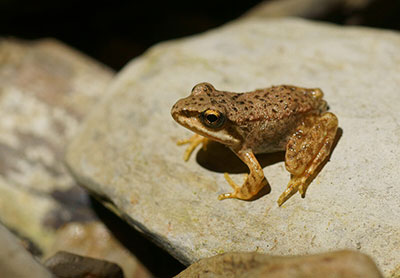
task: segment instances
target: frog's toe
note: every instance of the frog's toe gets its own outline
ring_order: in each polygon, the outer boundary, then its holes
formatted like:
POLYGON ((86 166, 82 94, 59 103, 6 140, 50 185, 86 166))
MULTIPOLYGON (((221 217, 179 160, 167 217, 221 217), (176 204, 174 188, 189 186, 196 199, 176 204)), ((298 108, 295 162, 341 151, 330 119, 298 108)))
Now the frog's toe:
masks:
MULTIPOLYGON (((226 199, 228 198, 247 199, 247 198, 243 193, 243 188, 235 183, 229 175, 228 173, 224 173, 224 177, 228 183, 232 188, 235 191, 232 193, 228 193, 222 194, 217 198, 220 200, 226 199)), ((245 180, 246 180, 248 176, 246 173, 245 176, 245 180)))
POLYGON ((293 195, 297 192, 298 189, 296 187, 289 185, 285 191, 279 197, 277 202, 280 207, 284 202, 285 202, 293 195))
POLYGON ((309 184, 309 180, 308 182, 306 175, 303 176, 292 176, 292 177, 286 189, 280 196, 278 200, 278 205, 280 206, 285 202, 298 191, 304 199, 306 191, 309 184))
MULTIPOLYGON (((228 173, 225 172, 224 175, 224 177, 230 186, 236 191, 240 189, 240 185, 239 187, 231 178, 228 173)), ((247 178, 247 175, 246 176, 247 178)))
POLYGON ((245 181, 243 185, 241 186, 237 185, 230 177, 228 173, 224 173, 224 176, 226 180, 229 184, 234 190, 235 191, 231 193, 227 193, 219 195, 218 199, 221 200, 230 198, 234 198, 242 200, 250 200, 256 196, 259 191, 264 187, 268 185, 268 182, 264 176, 263 175, 261 180, 254 180, 254 177, 250 175, 246 174, 244 175, 245 181), (249 177, 251 177, 250 180, 255 182, 253 183, 249 184, 249 177))
POLYGON ((234 189, 234 192, 232 193, 225 193, 218 196, 218 200, 228 199, 229 198, 238 198, 239 193, 240 189, 240 185, 239 187, 231 178, 228 174, 229 173, 224 173, 224 176, 229 185, 234 189))
POLYGON ((308 187, 309 186, 305 184, 301 184, 298 189, 300 194, 302 198, 305 198, 305 194, 308 187))
POLYGON ((188 161, 192 153, 198 145, 202 144, 205 151, 206 147, 206 146, 209 140, 209 139, 197 134, 196 134, 191 137, 187 139, 179 140, 177 143, 177 145, 181 145, 188 144, 190 145, 186 148, 183 159, 186 161, 188 161))
POLYGON ((218 196, 218 200, 222 200, 232 198, 237 198, 237 192, 232 192, 234 193, 227 193, 221 194, 218 196))
POLYGON ((239 189, 233 190, 235 191, 231 193, 227 193, 221 194, 218 196, 218 200, 231 199, 248 200, 253 196, 242 192, 241 188, 237 188, 239 189))

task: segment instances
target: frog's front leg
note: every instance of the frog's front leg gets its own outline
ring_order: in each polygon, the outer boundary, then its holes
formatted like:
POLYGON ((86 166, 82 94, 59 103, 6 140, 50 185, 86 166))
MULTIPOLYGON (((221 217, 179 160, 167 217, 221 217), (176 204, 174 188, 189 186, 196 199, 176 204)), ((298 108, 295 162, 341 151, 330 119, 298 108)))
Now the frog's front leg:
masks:
POLYGON ((246 177, 244 184, 241 186, 237 185, 229 176, 226 172, 224 177, 234 190, 234 192, 230 193, 221 194, 217 199, 221 200, 229 198, 234 198, 244 200, 248 200, 253 198, 262 188, 268 184, 268 182, 265 177, 262 168, 258 162, 252 151, 249 150, 245 151, 239 151, 234 153, 249 167, 250 173, 246 177))
POLYGON ((189 144, 189 145, 185 151, 184 156, 184 160, 187 161, 190 157, 192 153, 199 144, 203 144, 202 145, 203 150, 206 150, 207 145, 209 141, 209 139, 200 135, 196 134, 193 135, 193 136, 187 139, 180 140, 176 143, 179 145, 189 144))
POLYGON ((338 126, 338 119, 334 114, 327 112, 320 116, 315 115, 307 117, 297 129, 297 131, 289 140, 286 147, 285 165, 287 170, 291 173, 291 179, 286 189, 281 195, 278 200, 279 207, 294 194, 299 191, 302 197, 304 198, 306 190, 312 179, 318 172, 316 171, 329 155, 334 141, 338 126))

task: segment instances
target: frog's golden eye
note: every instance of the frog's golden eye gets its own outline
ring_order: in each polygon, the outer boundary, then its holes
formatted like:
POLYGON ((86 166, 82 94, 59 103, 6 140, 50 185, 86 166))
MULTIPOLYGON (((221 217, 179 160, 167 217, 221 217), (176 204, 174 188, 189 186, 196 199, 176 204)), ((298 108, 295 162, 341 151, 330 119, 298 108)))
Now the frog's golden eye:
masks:
POLYGON ((210 109, 208 109, 201 113, 200 118, 203 124, 211 128, 217 128, 221 127, 224 123, 225 122, 225 118, 224 114, 218 111, 210 109))
POLYGON ((194 86, 191 92, 192 95, 199 95, 205 93, 211 93, 215 91, 215 88, 210 83, 204 82, 202 83, 200 83, 194 86))

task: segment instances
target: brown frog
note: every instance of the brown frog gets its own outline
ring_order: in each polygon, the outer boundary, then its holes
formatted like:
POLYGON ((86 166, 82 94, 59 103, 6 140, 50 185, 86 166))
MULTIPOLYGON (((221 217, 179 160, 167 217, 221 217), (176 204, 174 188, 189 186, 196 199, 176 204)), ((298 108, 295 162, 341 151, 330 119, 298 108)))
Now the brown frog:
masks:
POLYGON ((190 144, 185 153, 184 159, 188 160, 194 149, 200 144, 206 145, 209 140, 217 141, 229 147, 248 167, 250 172, 247 176, 243 185, 239 187, 225 172, 225 178, 234 191, 220 195, 218 199, 234 198, 245 200, 251 200, 268 183, 264 175, 263 170, 254 154, 286 150, 285 159, 285 167, 291 174, 291 179, 286 189, 278 199, 279 207, 298 190, 303 198, 311 178, 317 174, 319 167, 329 155, 334 141, 338 126, 338 119, 333 113, 327 112, 328 107, 320 89, 309 89, 286 85, 276 86, 245 93, 235 93, 216 90, 210 83, 200 83, 193 88, 190 96, 179 100, 172 108, 171 113, 173 118, 180 124, 196 133, 192 138, 178 142, 178 144, 190 144))

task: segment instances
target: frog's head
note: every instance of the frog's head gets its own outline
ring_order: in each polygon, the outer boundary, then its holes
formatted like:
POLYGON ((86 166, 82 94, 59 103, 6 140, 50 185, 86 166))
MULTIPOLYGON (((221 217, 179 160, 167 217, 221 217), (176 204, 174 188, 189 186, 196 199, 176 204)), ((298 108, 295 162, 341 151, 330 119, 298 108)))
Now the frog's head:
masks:
POLYGON ((195 86, 188 97, 178 100, 171 109, 171 114, 175 121, 176 121, 183 126, 195 132, 212 140, 217 141, 226 145, 234 145, 238 143, 238 139, 233 136, 231 130, 229 120, 226 115, 225 92, 221 92, 217 90, 209 83, 200 83, 195 86))

